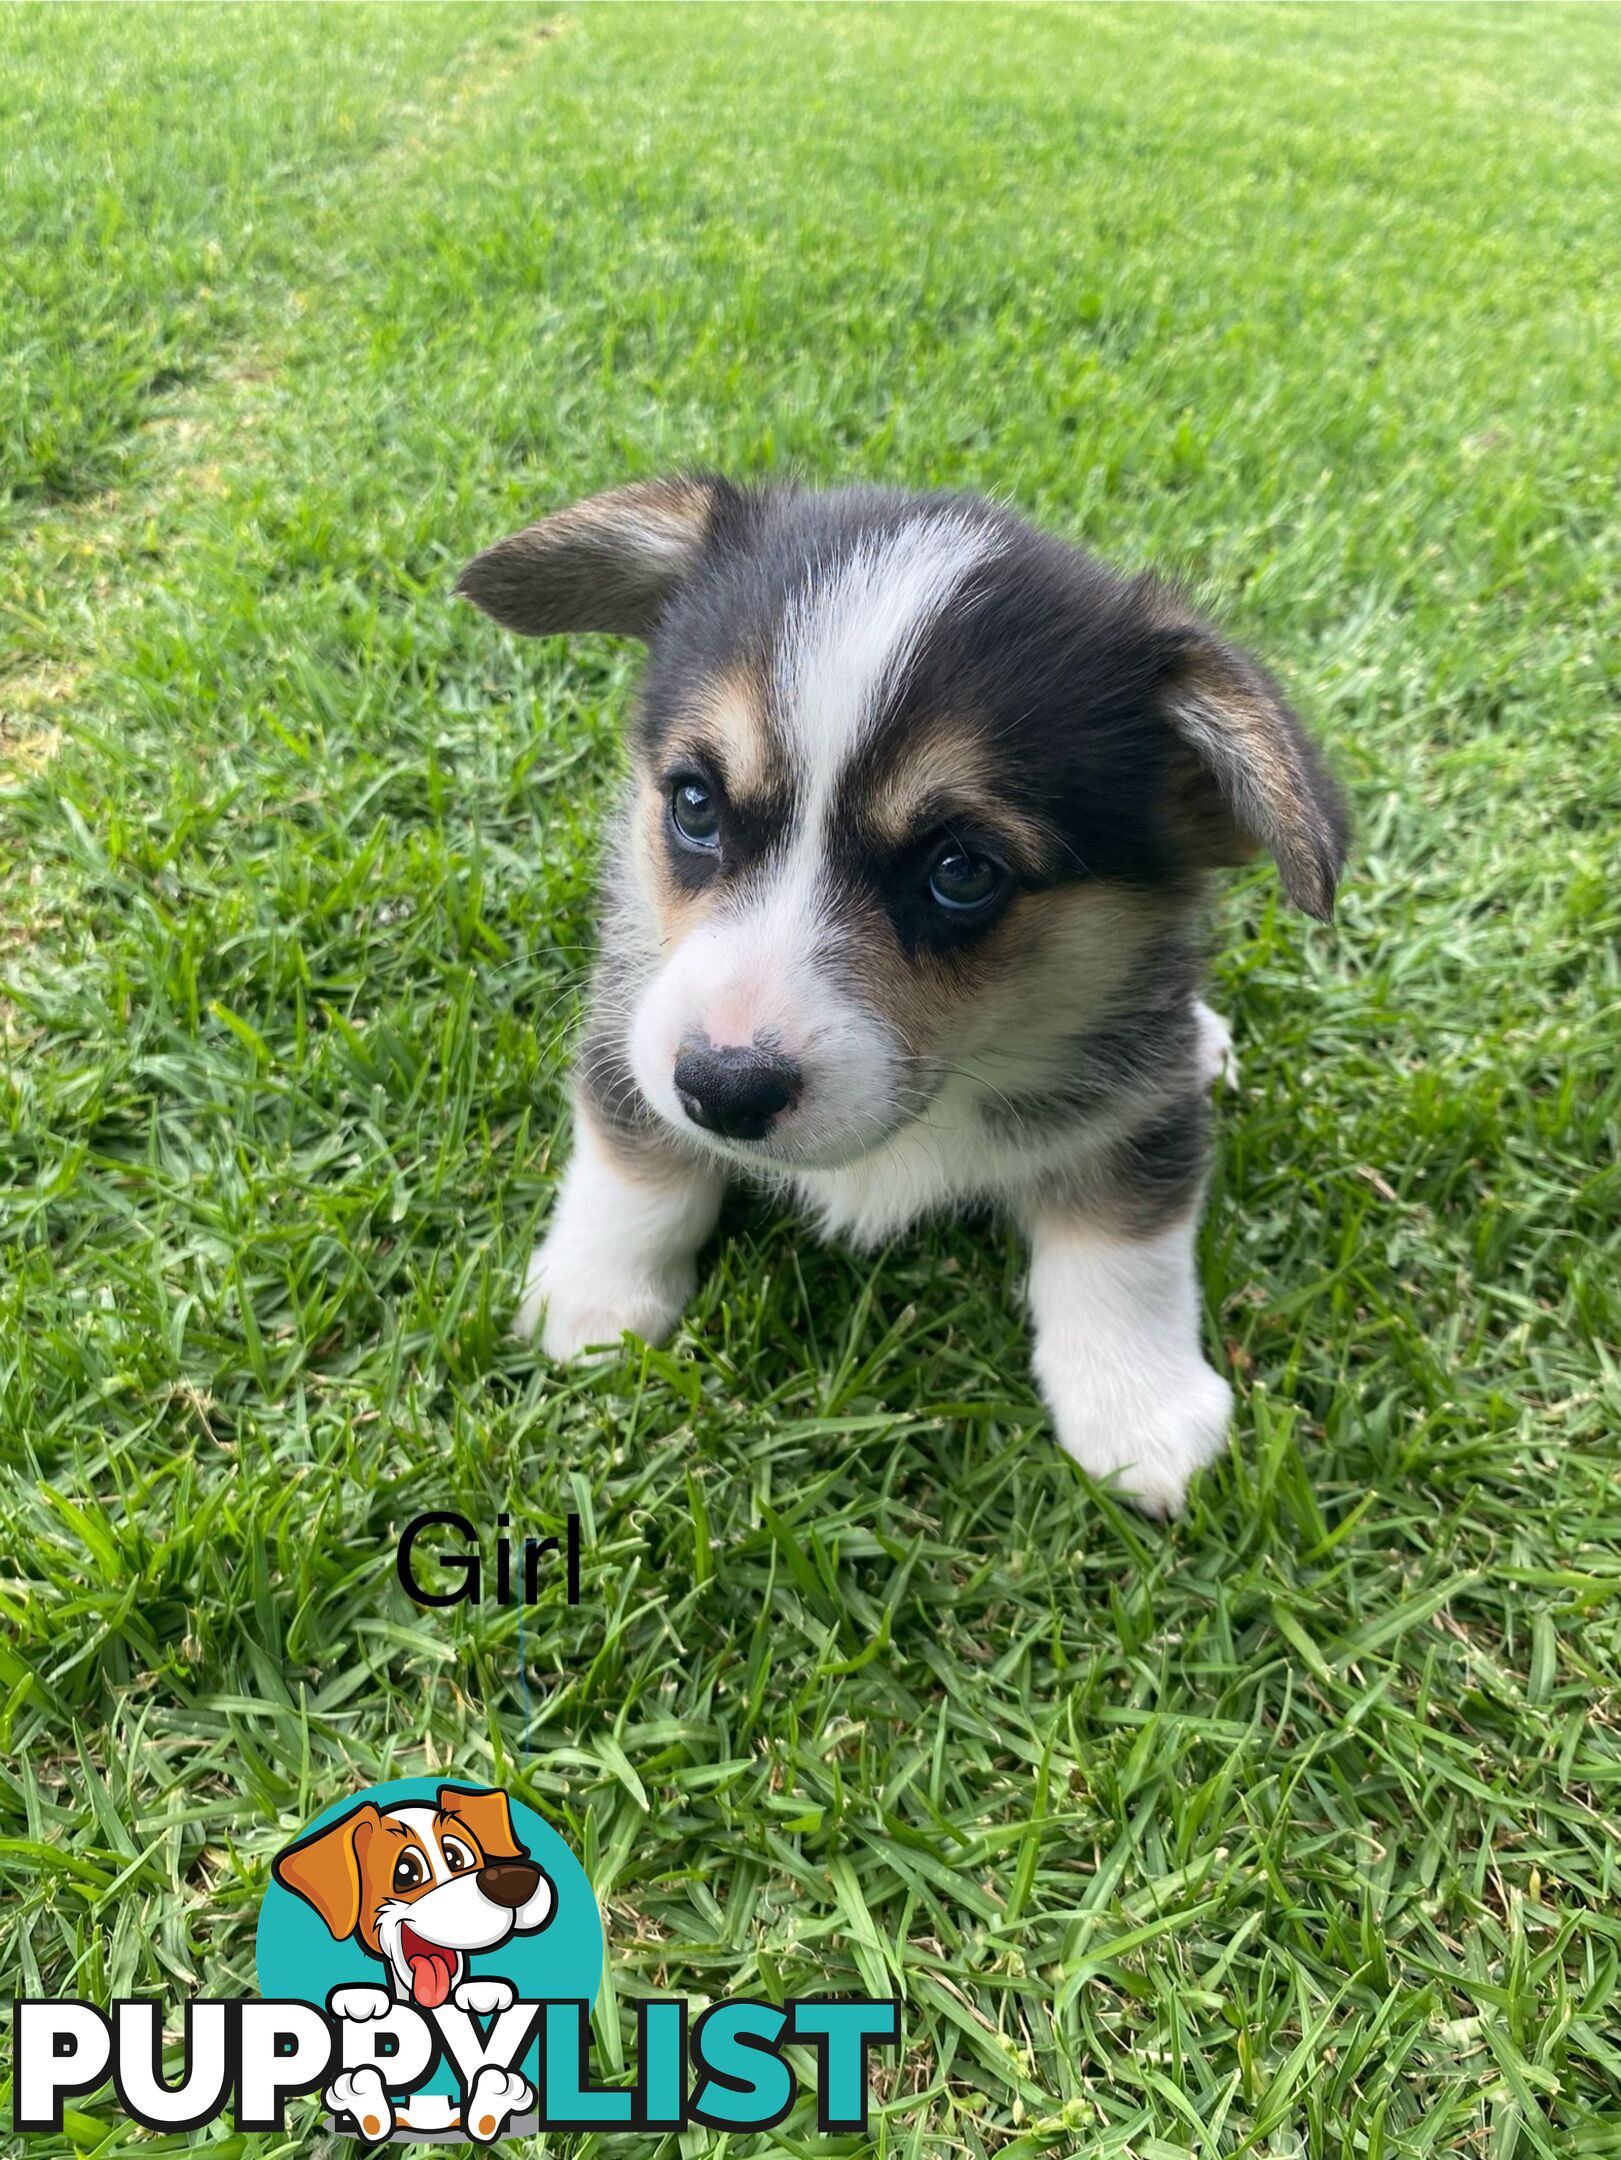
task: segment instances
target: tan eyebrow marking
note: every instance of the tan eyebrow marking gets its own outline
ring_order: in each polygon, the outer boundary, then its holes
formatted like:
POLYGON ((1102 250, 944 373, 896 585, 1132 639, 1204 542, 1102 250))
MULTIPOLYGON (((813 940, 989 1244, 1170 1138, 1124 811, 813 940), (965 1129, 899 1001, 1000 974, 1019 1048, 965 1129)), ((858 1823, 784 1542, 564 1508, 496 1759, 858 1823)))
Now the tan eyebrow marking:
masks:
POLYGON ((696 745, 709 751, 721 768, 728 794, 734 798, 758 797, 768 790, 771 777, 772 748, 765 713, 764 687, 752 670, 740 665, 701 688, 685 713, 696 745))
POLYGON ((988 792, 988 760, 984 744, 973 729, 963 724, 948 723, 909 738, 876 782, 866 807, 868 816, 884 837, 898 844, 912 835, 922 808, 948 798, 974 800, 988 792))
POLYGON ((977 729, 967 722, 949 722, 909 740, 876 784, 865 806, 866 816, 881 838, 897 846, 919 837, 922 827, 949 826, 956 815, 1003 836, 1011 851, 1033 867, 1043 859, 1043 836, 1038 826, 997 799, 993 791, 993 760, 989 746, 977 729))

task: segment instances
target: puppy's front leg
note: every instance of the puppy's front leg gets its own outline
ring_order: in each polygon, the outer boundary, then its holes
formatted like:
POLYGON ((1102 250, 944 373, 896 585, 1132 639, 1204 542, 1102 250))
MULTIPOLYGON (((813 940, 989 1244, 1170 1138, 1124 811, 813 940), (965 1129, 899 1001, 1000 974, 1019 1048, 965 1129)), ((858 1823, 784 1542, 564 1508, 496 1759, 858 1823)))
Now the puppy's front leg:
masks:
POLYGON ((1201 1299, 1195 1260, 1203 1177, 1197 1108, 1136 1140, 1117 1166, 1112 1190, 1042 1202, 1025 1214, 1032 1242, 1030 1298, 1034 1328, 1033 1367, 1061 1444, 1095 1479, 1116 1478, 1119 1490, 1148 1514, 1178 1513, 1193 1473, 1219 1455, 1226 1442, 1232 1391, 1203 1358, 1200 1343, 1201 1299), (1185 1153, 1181 1180, 1169 1173, 1185 1153))
POLYGON ((725 1183, 720 1173, 639 1136, 632 1146, 614 1139, 582 1097, 576 1104, 574 1148, 545 1239, 530 1261, 514 1332, 527 1339, 539 1334, 544 1352, 558 1360, 572 1359, 590 1346, 615 1346, 625 1329, 655 1343, 669 1335, 694 1289, 696 1255, 715 1223, 725 1183))

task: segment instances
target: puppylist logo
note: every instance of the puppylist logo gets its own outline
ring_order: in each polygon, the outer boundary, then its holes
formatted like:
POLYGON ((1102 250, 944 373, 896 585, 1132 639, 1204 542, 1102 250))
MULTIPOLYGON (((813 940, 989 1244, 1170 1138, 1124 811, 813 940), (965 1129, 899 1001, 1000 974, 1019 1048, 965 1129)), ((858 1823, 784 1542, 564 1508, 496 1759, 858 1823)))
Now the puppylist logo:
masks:
POLYGON ((796 2043, 816 2050, 818 2127, 832 2134, 867 2130, 869 2050, 899 2043, 899 2002, 845 1997, 718 2001, 693 2018, 682 1997, 639 1999, 634 2082, 609 2088, 590 2083, 589 2020, 605 1956, 598 1904, 577 1858, 549 1822, 499 1789, 416 1778, 372 1787, 330 1807, 275 1856, 255 1942, 260 1998, 192 1998, 180 2005, 181 2066, 164 2075, 162 2004, 24 2000, 15 2005, 13 2125, 20 2132, 62 2133, 65 2103, 111 2080, 125 2114, 152 2131, 194 2131, 230 2113, 239 2132, 282 2132, 288 2099, 318 2093, 334 2128, 363 2140, 489 2142, 540 2131, 667 2132, 692 2125, 732 2132, 773 2127, 792 2111, 798 2080, 783 2051, 796 2043))

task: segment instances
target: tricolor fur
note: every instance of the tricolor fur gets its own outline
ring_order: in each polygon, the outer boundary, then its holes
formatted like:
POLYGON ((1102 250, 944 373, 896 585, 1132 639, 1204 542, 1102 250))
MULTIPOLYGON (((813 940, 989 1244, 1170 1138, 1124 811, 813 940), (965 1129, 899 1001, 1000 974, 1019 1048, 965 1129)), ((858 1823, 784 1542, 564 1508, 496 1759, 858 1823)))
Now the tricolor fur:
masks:
POLYGON ((1169 1510, 1225 1435, 1229 1393, 1200 1356, 1193 1247, 1206 1173, 1211 1082, 1226 1058, 1226 1030, 1198 999, 1207 872, 1266 850, 1297 905, 1326 918, 1346 845, 1339 795, 1269 675, 1151 578, 1125 579, 1001 509, 970 497, 738 486, 701 476, 627 487, 577 505, 499 543, 469 565, 458 588, 509 627, 532 635, 591 628, 645 638, 650 656, 632 725, 632 773, 607 866, 605 933, 578 1075, 576 1151, 519 1318, 557 1356, 674 1326, 729 1175, 786 1188, 827 1228, 872 1243, 929 1211, 991 1202, 1031 1233, 1036 1370, 1066 1448, 1147 1506, 1169 1510))

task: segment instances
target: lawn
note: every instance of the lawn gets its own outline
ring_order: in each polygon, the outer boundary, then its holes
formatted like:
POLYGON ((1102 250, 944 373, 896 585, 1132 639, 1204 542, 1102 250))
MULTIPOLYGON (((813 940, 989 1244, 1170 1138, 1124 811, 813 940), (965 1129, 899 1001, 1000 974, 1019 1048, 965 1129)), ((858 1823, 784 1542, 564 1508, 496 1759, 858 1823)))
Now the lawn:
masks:
MULTIPOLYGON (((0 34, 0 1822, 2 1991, 164 1995, 245 1989, 270 1854, 354 1784, 440 1768, 510 1783, 570 1836, 605 1903, 612 1968, 595 2021, 599 2066, 625 2062, 637 1993, 898 1992, 907 2045, 882 2071, 870 2150, 890 2155, 1621 2154, 1621 745, 1613 671, 1621 573, 1616 17, 1602 10, 7 9, 0 34), (448 597, 459 563, 530 513, 618 479, 683 465, 988 488, 1119 561, 1178 573, 1290 680, 1354 797, 1359 845, 1332 931, 1287 914, 1264 870, 1230 888, 1213 992, 1238 1037, 1204 1248, 1209 1338, 1240 1394, 1234 1453, 1169 1529, 1135 1519, 1056 1452, 1028 1378, 1015 1241, 989 1224, 941 1229, 856 1260, 739 1199, 678 1341, 599 1373, 547 1370, 504 1332, 568 1140, 563 1078, 592 929, 592 867, 636 654, 601 638, 523 647, 448 597), (583 1601, 420 1611, 394 1582, 399 1528, 437 1507, 584 1528, 583 1601)), ((159 2151, 93 2094, 38 2151, 159 2151)), ((737 2150, 823 2151, 809 2109, 737 2150)), ((215 2132, 219 2153, 306 2147, 215 2132)))

